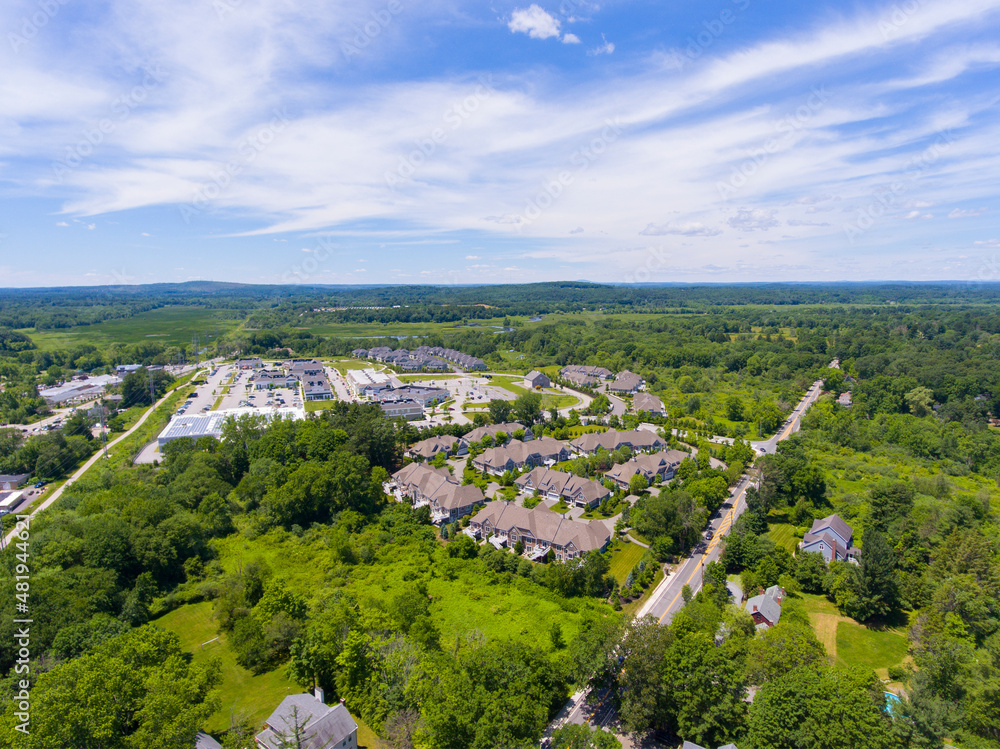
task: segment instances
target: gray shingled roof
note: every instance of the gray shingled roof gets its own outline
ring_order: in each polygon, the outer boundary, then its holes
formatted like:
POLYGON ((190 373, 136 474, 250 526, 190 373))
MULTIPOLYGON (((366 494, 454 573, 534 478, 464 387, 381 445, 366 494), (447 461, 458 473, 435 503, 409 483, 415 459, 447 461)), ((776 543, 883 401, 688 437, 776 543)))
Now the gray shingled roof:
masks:
POLYGON ((836 514, 834 514, 825 518, 814 521, 810 530, 811 534, 821 535, 823 528, 829 528, 838 534, 849 547, 853 537, 853 529, 836 514))
POLYGON ((266 721, 267 727, 256 736, 257 741, 266 747, 277 749, 281 746, 281 736, 288 737, 294 729, 296 722, 306 737, 301 749, 324 749, 338 745, 353 732, 357 730, 357 724, 343 705, 328 706, 309 694, 300 694, 286 697, 266 721))
POLYGON ((781 602, 783 595, 783 591, 779 586, 775 585, 770 587, 762 594, 749 598, 744 607, 747 612, 752 613, 755 611, 759 612, 772 626, 779 621, 781 613, 781 602))

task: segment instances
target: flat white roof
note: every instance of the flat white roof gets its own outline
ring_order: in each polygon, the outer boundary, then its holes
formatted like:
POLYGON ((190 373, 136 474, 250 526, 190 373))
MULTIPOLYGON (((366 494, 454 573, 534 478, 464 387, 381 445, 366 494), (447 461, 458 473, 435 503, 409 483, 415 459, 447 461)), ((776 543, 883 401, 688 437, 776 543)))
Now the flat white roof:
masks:
POLYGON ((167 426, 159 435, 158 441, 161 446, 171 440, 187 437, 195 439, 206 436, 210 436, 218 439, 222 432, 222 427, 228 417, 232 416, 237 418, 244 415, 259 415, 269 419, 282 418, 304 419, 305 409, 292 407, 268 408, 241 407, 197 414, 175 415, 167 426))

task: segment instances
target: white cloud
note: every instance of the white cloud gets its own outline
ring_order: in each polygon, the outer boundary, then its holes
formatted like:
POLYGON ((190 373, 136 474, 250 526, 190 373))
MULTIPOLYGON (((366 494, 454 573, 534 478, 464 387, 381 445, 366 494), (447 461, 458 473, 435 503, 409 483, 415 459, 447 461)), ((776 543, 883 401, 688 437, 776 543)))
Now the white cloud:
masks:
POLYGON ((727 223, 733 228, 744 231, 762 230, 766 231, 772 228, 779 226, 780 222, 775 218, 777 211, 774 209, 739 209, 736 214, 728 219, 727 223))
POLYGON ((70 226, 69 222, 61 221, 56 223, 56 226, 63 227, 68 227, 70 226))
POLYGON ((481 256, 477 255, 466 255, 465 258, 467 260, 477 260, 481 259, 481 256))
POLYGON ((578 44, 582 42, 579 37, 572 33, 565 33, 562 38, 562 42, 565 44, 578 44))
POLYGON ((680 235, 685 236, 716 236, 722 233, 721 229, 709 227, 700 222, 684 222, 676 223, 668 222, 660 225, 649 223, 640 233, 639 235, 650 236, 680 235))
POLYGON ((975 247, 976 246, 994 248, 1000 248, 1000 239, 997 239, 993 239, 985 240, 978 240, 974 242, 975 247))
POLYGON ((589 56, 590 55, 612 54, 615 50, 615 44, 611 42, 608 42, 604 34, 602 33, 603 44, 595 48, 588 51, 589 56))
POLYGON ((559 36, 561 23, 537 4, 532 4, 526 9, 515 9, 508 24, 510 31, 514 33, 526 33, 530 38, 539 39, 545 39, 559 36))
POLYGON ((788 226, 802 227, 823 227, 830 226, 830 222, 819 222, 795 219, 790 219, 785 222, 788 226))
POLYGON ((141 235, 141 236, 146 237, 150 237, 151 235, 151 234, 146 232, 142 232, 141 235))
POLYGON ((979 216, 986 212, 986 208, 972 209, 960 209, 956 208, 948 214, 948 218, 954 219, 959 218, 974 217, 979 216))

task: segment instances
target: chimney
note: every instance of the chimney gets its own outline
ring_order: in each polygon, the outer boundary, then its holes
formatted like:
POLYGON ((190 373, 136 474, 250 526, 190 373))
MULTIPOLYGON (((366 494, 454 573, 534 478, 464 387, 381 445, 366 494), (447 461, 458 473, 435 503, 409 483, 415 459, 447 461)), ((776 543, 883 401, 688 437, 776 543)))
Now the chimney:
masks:
POLYGON ((755 605, 753 605, 752 609, 752 613, 756 613, 757 611, 757 606, 755 605))
POLYGON ((324 695, 324 691, 320 686, 316 686, 314 690, 314 695, 316 700, 321 703, 325 703, 324 695))
POLYGON ((345 698, 340 698, 340 703, 341 705, 346 707, 346 702, 345 698))

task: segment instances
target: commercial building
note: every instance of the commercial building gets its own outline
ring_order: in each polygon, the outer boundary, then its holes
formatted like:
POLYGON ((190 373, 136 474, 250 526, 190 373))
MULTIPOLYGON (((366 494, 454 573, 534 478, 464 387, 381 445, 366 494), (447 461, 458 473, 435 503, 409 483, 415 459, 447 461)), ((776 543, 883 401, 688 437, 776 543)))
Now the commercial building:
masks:
POLYGON ((403 400, 383 401, 380 404, 383 414, 388 418, 401 418, 407 420, 416 420, 422 418, 423 414, 423 407, 419 402, 408 399, 403 400))
POLYGON ((198 439, 202 437, 210 437, 221 439, 223 425, 229 417, 237 418, 248 415, 262 417, 268 420, 279 418, 303 419, 306 413, 300 408, 271 408, 261 409, 245 407, 225 410, 207 412, 203 414, 189 414, 175 415, 156 439, 160 448, 175 439, 184 438, 198 439))
POLYGON ((294 375, 278 370, 261 370, 252 375, 250 380, 255 390, 259 390, 279 388, 293 388, 297 383, 297 379, 294 375))
POLYGON ((447 389, 410 385, 397 388, 389 388, 372 393, 372 398, 376 400, 413 400, 418 402, 425 408, 437 403, 441 403, 449 398, 450 394, 447 389))
POLYGON ((122 378, 114 375, 101 375, 90 377, 85 375, 55 387, 40 390, 39 394, 48 404, 65 404, 86 401, 103 395, 108 387, 122 384, 122 378))
POLYGON ((26 473, 22 474, 0 475, 0 491, 12 491, 18 489, 26 483, 30 475, 31 474, 26 473))
POLYGON ((368 368, 360 370, 348 370, 345 378, 349 387, 354 395, 359 398, 370 397, 375 393, 390 388, 392 385, 390 376, 383 372, 379 372, 373 369, 368 368))

